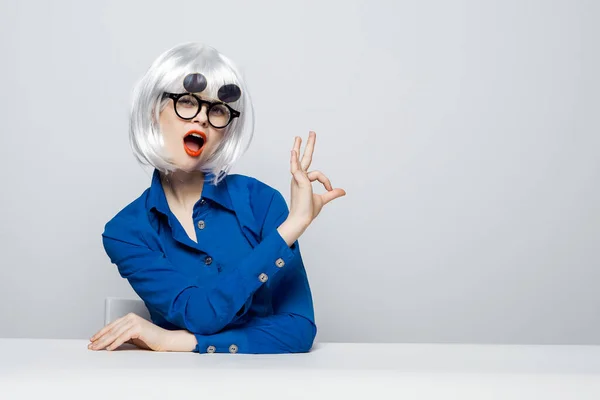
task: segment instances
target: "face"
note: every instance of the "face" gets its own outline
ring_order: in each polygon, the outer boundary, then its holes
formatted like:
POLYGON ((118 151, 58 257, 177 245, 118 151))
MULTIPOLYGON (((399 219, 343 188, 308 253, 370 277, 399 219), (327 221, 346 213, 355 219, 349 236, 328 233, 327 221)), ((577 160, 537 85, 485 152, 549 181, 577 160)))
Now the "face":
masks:
MULTIPOLYGON (((159 122, 164 138, 165 148, 173 163, 180 169, 187 172, 193 171, 215 151, 222 139, 226 128, 215 128, 209 124, 207 117, 207 105, 203 104, 201 110, 194 118, 187 120, 180 118, 175 112, 173 105, 173 99, 168 99, 168 103, 161 112, 159 122)), ((199 98, 211 101, 215 101, 199 94, 195 93, 199 98)))

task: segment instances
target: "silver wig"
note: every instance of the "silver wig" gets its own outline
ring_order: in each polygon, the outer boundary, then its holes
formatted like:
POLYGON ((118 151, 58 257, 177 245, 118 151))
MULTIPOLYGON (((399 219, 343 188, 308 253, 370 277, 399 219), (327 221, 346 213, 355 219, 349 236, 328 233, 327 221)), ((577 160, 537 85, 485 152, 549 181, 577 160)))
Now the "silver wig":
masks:
POLYGON ((184 77, 191 73, 199 72, 205 76, 208 84, 203 94, 216 100, 218 89, 225 84, 235 84, 240 87, 242 96, 234 102, 228 103, 231 107, 240 112, 240 117, 234 119, 225 129, 222 141, 208 159, 197 170, 215 175, 212 181, 216 184, 224 178, 238 159, 242 156, 249 146, 254 132, 254 112, 249 94, 242 76, 232 61, 212 47, 196 42, 188 42, 176 46, 166 51, 158 57, 134 87, 130 112, 130 143, 135 156, 140 163, 152 166, 165 173, 176 170, 176 166, 171 162, 164 148, 164 140, 160 129, 159 120, 160 113, 168 103, 168 99, 161 100, 163 92, 181 93, 186 92, 183 86, 184 77))

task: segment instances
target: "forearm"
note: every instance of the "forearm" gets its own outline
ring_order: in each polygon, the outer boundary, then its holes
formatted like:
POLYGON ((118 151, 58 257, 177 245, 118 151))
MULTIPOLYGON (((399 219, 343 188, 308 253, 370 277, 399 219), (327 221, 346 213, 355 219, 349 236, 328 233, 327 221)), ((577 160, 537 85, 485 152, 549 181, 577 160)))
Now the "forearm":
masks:
POLYGON ((312 315, 282 314, 275 314, 262 317, 255 317, 242 326, 231 328, 227 328, 220 332, 210 335, 196 335, 197 346, 194 351, 203 354, 216 352, 217 353, 275 354, 308 352, 311 348, 316 334, 316 327, 312 315))
POLYGON ((195 334, 198 343, 195 352, 202 353, 219 352, 260 354, 261 353, 292 353, 309 351, 316 335, 316 327, 312 297, 310 287, 298 247, 297 263, 272 290, 272 298, 273 314, 265 316, 255 316, 242 325, 228 327, 220 332, 210 335, 195 334))
POLYGON ((287 219, 276 229, 287 244, 288 247, 298 240, 299 237, 303 234, 306 229, 308 225, 300 222, 289 219, 287 219))
MULTIPOLYGON (((187 323, 178 326, 195 334, 210 334, 218 332, 230 323, 249 298, 258 290, 267 279, 271 279, 272 286, 288 273, 279 271, 293 269, 292 261, 296 259, 296 252, 294 244, 303 233, 308 225, 297 220, 287 219, 277 227, 276 231, 267 232, 265 237, 249 256, 242 260, 235 270, 226 275, 221 273, 219 284, 206 293, 206 302, 189 301, 183 309, 188 310, 187 323), (207 326, 202 322, 207 319, 215 322, 207 326)), ((198 292, 197 296, 203 301, 202 293, 198 292)))
MULTIPOLYGON (((195 307, 196 302, 190 300, 184 308, 188 313, 187 317, 188 324, 177 325, 195 334, 203 334, 208 335, 218 332, 235 319, 237 313, 245 306, 247 301, 269 278, 272 286, 288 273, 283 271, 293 270, 297 255, 294 244, 306 228, 301 224, 294 221, 286 220, 274 230, 267 234, 250 255, 246 256, 235 269, 219 276, 218 284, 206 292, 206 302, 199 302, 205 307, 195 307), (206 319, 212 320, 214 323, 206 325, 201 322, 206 319)), ((197 294, 202 297, 201 292, 197 294)))

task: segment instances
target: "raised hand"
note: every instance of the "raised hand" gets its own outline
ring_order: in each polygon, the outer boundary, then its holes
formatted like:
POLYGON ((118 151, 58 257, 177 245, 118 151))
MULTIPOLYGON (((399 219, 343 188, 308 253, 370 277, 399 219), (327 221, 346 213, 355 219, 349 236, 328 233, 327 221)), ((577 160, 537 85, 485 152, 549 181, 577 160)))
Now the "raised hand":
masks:
POLYGON ((294 147, 291 152, 290 170, 293 177, 291 183, 291 199, 289 218, 307 226, 318 216, 324 205, 337 198, 346 195, 345 189, 337 188, 333 188, 329 179, 321 171, 308 171, 312 160, 316 139, 316 133, 310 130, 309 137, 302 159, 299 159, 300 147, 302 140, 300 137, 295 137, 294 147), (312 183, 317 180, 328 190, 325 194, 319 194, 313 193, 312 183))

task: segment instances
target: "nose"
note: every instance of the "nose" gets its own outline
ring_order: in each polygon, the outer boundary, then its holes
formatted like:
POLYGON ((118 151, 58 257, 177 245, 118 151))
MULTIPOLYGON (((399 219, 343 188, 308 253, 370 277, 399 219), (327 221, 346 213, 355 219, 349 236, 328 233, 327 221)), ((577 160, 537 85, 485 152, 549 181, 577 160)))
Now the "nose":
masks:
POLYGON ((207 109, 208 106, 206 104, 202 104, 199 113, 193 118, 193 122, 197 122, 201 124, 203 126, 207 126, 208 124, 207 109))

